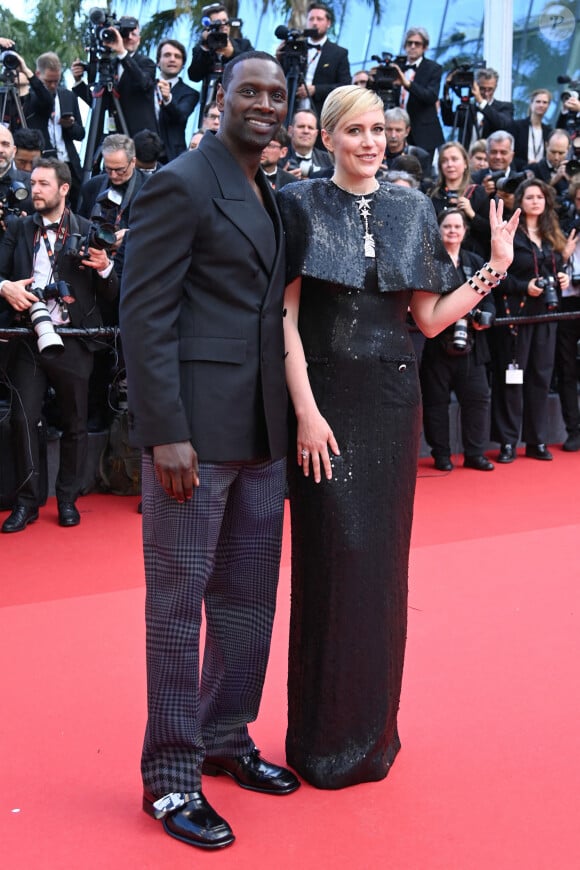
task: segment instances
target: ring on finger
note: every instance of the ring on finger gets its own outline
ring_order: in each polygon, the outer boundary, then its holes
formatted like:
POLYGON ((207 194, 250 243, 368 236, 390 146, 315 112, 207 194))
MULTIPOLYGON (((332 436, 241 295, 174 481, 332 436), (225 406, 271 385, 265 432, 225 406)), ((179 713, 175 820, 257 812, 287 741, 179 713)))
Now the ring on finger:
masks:
POLYGON ((302 458, 305 459, 309 457, 309 453, 306 449, 302 449, 301 454, 302 458))

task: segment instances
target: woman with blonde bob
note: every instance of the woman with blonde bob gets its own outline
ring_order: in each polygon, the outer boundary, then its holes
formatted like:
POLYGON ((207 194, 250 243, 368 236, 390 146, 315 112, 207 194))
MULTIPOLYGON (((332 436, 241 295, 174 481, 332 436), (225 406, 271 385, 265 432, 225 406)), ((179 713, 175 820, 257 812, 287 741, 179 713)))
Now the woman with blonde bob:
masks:
POLYGON ((294 409, 294 461, 288 462, 292 521, 292 601, 289 665, 289 721, 286 745, 288 762, 309 782, 321 788, 338 788, 385 777, 400 747, 397 726, 406 632, 408 558, 421 417, 417 364, 405 320, 409 305, 419 327, 431 337, 466 313, 488 292, 510 263, 517 215, 508 223, 502 220, 502 206, 491 205, 492 257, 469 281, 462 284, 443 246, 431 204, 419 191, 376 180, 386 147, 383 103, 374 92, 349 85, 335 89, 326 99, 321 117, 323 141, 335 164, 333 178, 312 180, 285 187, 278 196, 288 242, 288 279, 285 322, 287 382, 294 409))

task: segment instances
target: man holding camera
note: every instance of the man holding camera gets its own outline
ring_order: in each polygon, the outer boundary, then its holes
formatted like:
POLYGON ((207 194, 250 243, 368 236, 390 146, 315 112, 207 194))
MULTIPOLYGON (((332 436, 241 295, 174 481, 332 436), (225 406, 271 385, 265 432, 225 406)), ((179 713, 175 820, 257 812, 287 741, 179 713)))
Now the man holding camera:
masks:
POLYGON ((227 10, 221 3, 214 3, 202 8, 202 22, 204 26, 200 40, 193 50, 191 63, 188 69, 188 74, 190 79, 197 82, 211 75, 215 70, 216 64, 223 65, 239 54, 253 50, 251 43, 247 38, 230 36, 231 26, 227 10))
POLYGON ((13 135, 8 128, 0 124, 0 240, 6 228, 6 218, 10 215, 20 216, 20 212, 28 212, 32 210, 32 203, 30 197, 30 178, 27 172, 17 169, 14 164, 16 150, 13 135), (22 185, 26 186, 26 197, 18 198, 22 190, 22 185))
POLYGON ((70 212, 66 205, 71 179, 68 164, 54 159, 39 158, 33 169, 31 179, 34 215, 10 222, 0 250, 0 305, 22 316, 34 307, 35 334, 17 341, 9 374, 16 395, 12 403, 12 421, 19 487, 15 506, 1 528, 4 533, 20 532, 38 518, 40 505, 38 428, 47 385, 54 387, 61 412, 63 429, 60 444, 60 461, 56 484, 59 525, 66 527, 77 526, 81 519, 75 503, 81 488, 85 471, 88 444, 87 423, 88 387, 96 341, 64 335, 61 341, 54 333, 54 325, 88 328, 101 326, 98 297, 113 299, 118 293, 118 281, 107 252, 90 246, 90 223, 70 212), (67 254, 71 234, 81 238, 83 246, 80 255, 67 254))
MULTIPOLYGON (((467 148, 475 141, 480 138, 486 139, 493 133, 499 130, 511 129, 514 112, 513 102, 496 100, 494 96, 497 88, 499 76, 493 68, 477 69, 471 89, 471 94, 473 101, 468 104, 468 112, 460 131, 462 144, 467 148)), ((454 69, 446 78, 444 86, 444 96, 441 102, 441 113, 444 125, 454 126, 455 117, 449 92, 459 71, 454 69)))
MULTIPOLYGON (((103 43, 115 56, 111 61, 115 87, 127 130, 118 129, 119 134, 125 132, 131 136, 143 129, 148 129, 158 132, 155 108, 156 68, 154 61, 138 51, 140 43, 140 28, 137 19, 130 17, 121 17, 115 25, 107 28, 112 39, 108 39, 103 43)), ((76 60, 71 67, 76 84, 73 90, 88 103, 92 102, 90 90, 82 81, 85 66, 80 60, 76 60)))
POLYGON ((527 167, 534 175, 554 188, 558 204, 567 196, 569 183, 574 172, 569 173, 568 162, 573 170, 577 168, 573 162, 568 160, 570 149, 570 139, 566 130, 555 130, 550 135, 546 144, 546 155, 539 161, 530 163, 527 167))

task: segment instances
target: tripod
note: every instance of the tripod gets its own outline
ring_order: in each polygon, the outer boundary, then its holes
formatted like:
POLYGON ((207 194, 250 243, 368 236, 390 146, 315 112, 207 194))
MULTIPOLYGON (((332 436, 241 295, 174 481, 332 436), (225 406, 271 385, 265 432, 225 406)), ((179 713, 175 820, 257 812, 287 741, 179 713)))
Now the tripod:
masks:
POLYGON ((0 79, 6 83, 0 86, 0 123, 7 123, 11 130, 15 125, 13 119, 18 119, 20 127, 24 128, 28 127, 26 121, 17 87, 14 81, 12 74, 8 74, 5 78, 3 75, 0 79))
MULTIPOLYGON (((307 44, 292 42, 287 45, 283 55, 282 61, 285 71, 288 94, 288 107, 285 125, 287 128, 291 122, 295 112, 296 97, 298 89, 301 85, 306 85, 305 78, 305 71, 307 63, 307 44)), ((312 99, 309 96, 310 107, 313 109, 312 99)))
POLYGON ((213 66, 212 71, 203 77, 199 105, 198 128, 202 128, 204 115, 209 105, 216 101, 217 87, 221 83, 224 66, 223 62, 222 55, 212 52, 213 58, 213 66))
POLYGON ((114 88, 114 77, 110 52, 99 59, 97 80, 92 89, 92 108, 83 168, 83 182, 87 181, 91 176, 100 152, 100 144, 105 134, 104 123, 106 110, 114 118, 116 130, 128 136, 128 130, 120 103, 118 94, 114 88))
POLYGON ((456 109, 451 136, 451 139, 460 142, 467 151, 471 144, 471 140, 473 131, 477 132, 477 118, 472 98, 466 100, 462 98, 456 109))

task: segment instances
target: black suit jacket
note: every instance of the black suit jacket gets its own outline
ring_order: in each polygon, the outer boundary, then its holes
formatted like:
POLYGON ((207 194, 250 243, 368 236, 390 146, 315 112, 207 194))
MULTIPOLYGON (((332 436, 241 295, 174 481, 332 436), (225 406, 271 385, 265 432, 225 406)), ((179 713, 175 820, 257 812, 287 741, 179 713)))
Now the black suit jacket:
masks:
MULTIPOLYGON (((539 162, 528 164, 525 168, 531 171, 535 177, 549 184, 553 175, 553 171, 545 158, 542 158, 539 162)), ((569 180, 564 177, 559 180, 553 187, 558 199, 562 199, 567 193, 569 184, 569 180)))
POLYGON ((438 118, 436 104, 439 97, 440 83, 443 70, 441 66, 433 61, 423 58, 417 69, 410 88, 406 109, 410 117, 411 129, 408 139, 409 143, 422 148, 432 154, 436 148, 444 142, 443 132, 438 118))
MULTIPOLYGON (((93 209, 98 195, 111 187, 111 182, 109 177, 106 173, 102 173, 91 178, 82 185, 77 212, 85 218, 90 218, 93 209)), ((149 177, 147 174, 136 168, 134 171, 135 182, 133 186, 131 194, 127 201, 123 203, 121 218, 117 225, 117 229, 128 228, 130 220, 131 207, 135 197, 142 186, 149 177)))
MULTIPOLYGON (((529 117, 524 119, 520 119, 512 122, 511 127, 507 128, 514 137, 514 148, 515 154, 514 161, 518 170, 525 168, 528 163, 528 144, 530 125, 529 117)), ((552 127, 546 124, 542 123, 542 137, 545 148, 548 139, 552 131, 552 127)))
POLYGON ((167 104, 160 104, 158 121, 159 127, 159 134, 165 147, 166 162, 170 161, 186 150, 185 131, 188 119, 199 100, 199 93, 178 79, 173 86, 171 92, 171 101, 167 104))
POLYGON ((457 113, 457 106, 453 106, 451 98, 441 100, 441 115, 444 124, 448 126, 456 126, 457 132, 455 139, 460 142, 468 149, 473 139, 486 138, 492 133, 501 130, 513 133, 513 116, 514 110, 513 103, 500 101, 495 99, 482 110, 483 119, 479 128, 477 126, 477 115, 478 111, 476 105, 472 102, 465 104, 457 113))
POLYGON ((128 135, 132 137, 138 132, 145 128, 158 133, 158 128, 154 102, 156 81, 156 65, 152 59, 141 53, 136 53, 132 56, 128 54, 121 62, 123 69, 123 74, 116 84, 120 103, 128 130, 128 135))
POLYGON ((120 308, 122 336, 128 376, 131 439, 137 447, 190 440, 202 461, 239 461, 270 457, 276 460, 286 455, 287 443, 282 305, 285 279, 283 232, 273 193, 260 170, 256 176, 267 210, 260 203, 241 168, 217 136, 207 132, 196 150, 185 152, 150 178, 135 203, 124 265, 120 308))
POLYGON ((312 82, 315 90, 312 100, 314 109, 320 119, 323 104, 328 94, 338 86, 351 84, 351 78, 348 51, 337 44, 327 40, 322 47, 312 82))
MULTIPOLYGON (((107 279, 101 278, 96 270, 89 268, 82 268, 61 250, 56 257, 59 278, 68 282, 74 291, 75 301, 68 306, 72 326, 88 328, 97 327, 103 323, 99 306, 99 296, 105 300, 112 300, 118 295, 118 280, 114 268, 107 279)), ((0 248, 0 280, 6 279, 15 281, 30 277, 33 269, 33 257, 34 239, 37 226, 34 221, 34 215, 10 222, 0 248)), ((89 228, 89 222, 76 215, 69 224, 69 232, 78 230, 84 236, 89 228)), ((14 310, 2 299, 5 313, 8 310, 15 314, 14 310)), ((86 341, 91 348, 95 346, 94 342, 86 341)))
MULTIPOLYGON (((188 71, 188 75, 191 80, 197 82, 202 80, 205 76, 209 76, 213 72, 216 59, 216 53, 202 48, 200 42, 193 48, 192 55, 192 59, 188 71)), ((252 51, 253 47, 251 43, 248 39, 241 37, 237 37, 230 40, 233 46, 234 52, 231 58, 222 58, 225 64, 236 56, 247 51, 252 51)))
MULTIPOLYGON (((74 115, 74 122, 70 128, 62 127, 62 133, 68 157, 68 162, 73 178, 79 183, 82 175, 80 159, 74 141, 83 141, 85 133, 79 108, 77 96, 74 92, 63 87, 57 89, 61 115, 70 114, 74 115)), ((52 149, 49 133, 49 122, 54 110, 55 99, 53 94, 47 89, 37 76, 33 76, 30 81, 31 90, 25 102, 25 112, 28 127, 39 130, 43 135, 46 149, 52 149)))

